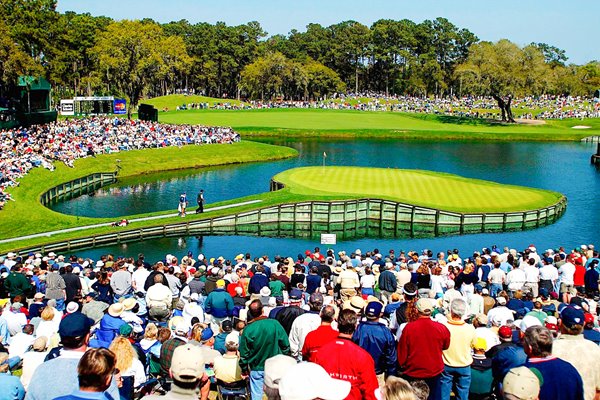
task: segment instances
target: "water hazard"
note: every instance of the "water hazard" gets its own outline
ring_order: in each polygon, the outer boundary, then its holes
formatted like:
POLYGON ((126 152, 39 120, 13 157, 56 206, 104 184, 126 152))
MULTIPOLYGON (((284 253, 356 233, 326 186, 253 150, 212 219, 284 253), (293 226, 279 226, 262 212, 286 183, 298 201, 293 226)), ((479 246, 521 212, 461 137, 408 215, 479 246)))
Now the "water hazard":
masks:
MULTIPOLYGON (((299 158, 273 162, 219 167, 190 171, 179 171, 122 179, 115 184, 98 190, 92 194, 55 204, 51 207, 58 212, 94 217, 116 217, 144 212, 176 209, 179 193, 186 192, 192 201, 200 189, 204 189, 208 203, 264 192, 268 190, 270 178, 283 170, 299 166, 322 165, 324 156, 327 165, 348 165, 421 169, 452 173, 468 177, 553 190, 565 194, 569 199, 568 209, 562 218, 553 225, 526 231, 430 238, 391 239, 387 238, 346 238, 335 247, 347 249, 380 247, 387 249, 430 248, 441 250, 456 247, 472 250, 495 244, 521 248, 534 242, 539 249, 561 245, 572 247, 598 240, 600 229, 600 171, 588 162, 595 146, 578 143, 532 143, 444 142, 380 140, 304 140, 300 141, 286 140, 273 140, 268 142, 293 147, 299 151, 299 158)), ((143 252, 150 256, 161 257, 166 253, 181 250, 225 255, 247 251, 270 254, 280 253, 291 254, 319 244, 315 238, 260 238, 240 236, 166 238, 82 251, 77 253, 95 255, 109 252, 131 254, 143 252)), ((461 196, 451 187, 434 188, 451 196, 461 196)), ((387 182, 373 182, 373 185, 385 185, 387 182)), ((493 192, 484 195, 493 196, 493 192)))

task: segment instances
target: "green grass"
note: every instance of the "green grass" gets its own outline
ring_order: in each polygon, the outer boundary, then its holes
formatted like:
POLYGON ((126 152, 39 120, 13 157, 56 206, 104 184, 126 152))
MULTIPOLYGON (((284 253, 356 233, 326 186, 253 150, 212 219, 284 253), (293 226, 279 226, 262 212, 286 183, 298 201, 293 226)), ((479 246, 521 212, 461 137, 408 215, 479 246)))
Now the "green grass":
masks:
POLYGON ((494 212, 512 212, 532 210, 552 205, 559 201, 562 195, 555 192, 518 186, 504 185, 487 181, 470 179, 454 175, 426 171, 359 167, 303 167, 285 171, 275 176, 274 180, 285 184, 291 193, 306 196, 315 194, 326 195, 374 197, 388 199, 410 204, 450 211, 469 213, 494 212), (382 183, 374 186, 374 182, 382 183))
MULTIPOLYGON (((155 172, 259 161, 269 161, 297 156, 297 151, 287 147, 282 147, 247 141, 234 144, 220 144, 197 146, 171 147, 159 149, 137 150, 77 160, 74 168, 69 168, 62 164, 56 164, 56 169, 52 172, 42 168, 33 169, 27 176, 22 179, 19 187, 10 189, 15 201, 10 201, 0 213, 0 238, 2 239, 67 228, 76 226, 100 223, 114 220, 114 218, 93 218, 70 216, 55 212, 43 206, 39 201, 41 194, 59 184, 97 172, 110 172, 115 171, 118 158, 121 166, 120 177, 135 176, 155 172)), ((156 212, 139 216, 164 214, 166 212, 156 212)))
MULTIPOLYGON (((178 106, 185 105, 192 103, 207 103, 211 106, 218 103, 228 103, 234 105, 239 105, 244 103, 234 99, 224 99, 193 95, 170 95, 168 96, 163 96, 150 99, 141 100, 140 103, 149 104, 154 106, 160 111, 166 108, 174 112, 178 106)), ((185 110, 180 112, 186 112, 185 110)))
POLYGON ((390 137, 402 139, 504 140, 565 141, 578 140, 587 136, 600 134, 600 119, 549 121, 544 125, 527 125, 505 124, 485 120, 420 114, 411 114, 392 112, 373 112, 338 110, 298 109, 273 109, 269 110, 240 110, 236 111, 216 110, 196 110, 160 113, 161 122, 230 126, 246 136, 283 136, 352 137, 390 137), (589 125, 592 129, 578 130, 571 128, 577 125, 589 125))

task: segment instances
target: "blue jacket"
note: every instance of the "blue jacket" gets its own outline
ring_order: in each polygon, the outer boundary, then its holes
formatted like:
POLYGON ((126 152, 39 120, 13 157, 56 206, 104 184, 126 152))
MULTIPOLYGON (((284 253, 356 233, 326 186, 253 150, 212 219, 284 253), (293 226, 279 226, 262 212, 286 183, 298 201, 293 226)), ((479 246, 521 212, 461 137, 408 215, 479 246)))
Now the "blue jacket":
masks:
POLYGON ((374 358, 376 374, 386 373, 386 376, 395 375, 397 370, 397 345, 395 339, 388 328, 380 322, 374 321, 365 321, 360 323, 353 336, 353 341, 369 353, 374 358))
POLYGON ((261 273, 257 273, 250 279, 249 286, 248 290, 250 294, 259 294, 261 289, 264 287, 269 285, 269 279, 266 275, 261 273))
POLYGON ((224 318, 232 315, 234 307, 233 299, 229 293, 222 288, 217 288, 210 293, 207 297, 204 306, 205 312, 211 315, 216 318, 224 318))
POLYGON ((307 287, 305 291, 309 294, 311 294, 318 290, 321 284, 321 278, 319 275, 315 274, 310 274, 306 276, 307 287))
POLYGON ((397 289, 397 279, 395 274, 388 270, 382 272, 379 276, 378 285, 380 290, 384 290, 390 292, 395 292, 397 289))
POLYGON ((25 396, 25 390, 18 377, 10 375, 11 374, 1 373, 0 376, 0 400, 23 400, 25 396))

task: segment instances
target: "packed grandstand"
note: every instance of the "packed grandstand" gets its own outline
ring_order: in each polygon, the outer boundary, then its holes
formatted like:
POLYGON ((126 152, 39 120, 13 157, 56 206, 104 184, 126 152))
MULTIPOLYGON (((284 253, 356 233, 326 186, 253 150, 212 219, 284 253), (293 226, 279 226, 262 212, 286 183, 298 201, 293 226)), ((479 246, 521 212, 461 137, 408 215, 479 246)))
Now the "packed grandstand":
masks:
POLYGON ((591 243, 575 249, 536 249, 534 245, 522 250, 493 247, 467 254, 455 249, 435 253, 431 250, 409 251, 309 249, 294 256, 210 255, 186 253, 182 258, 168 253, 162 260, 147 260, 143 254, 118 256, 108 254, 96 259, 51 253, 10 254, 0 259, 0 295, 3 311, 0 317, 0 369, 13 372, 13 380, 0 381, 2 391, 19 390, 31 399, 53 399, 78 389, 77 373, 94 357, 106 357, 116 365, 113 379, 103 389, 114 398, 128 399, 169 390, 191 393, 189 387, 200 387, 200 399, 225 395, 276 398, 448 399, 452 391, 457 398, 490 399, 514 393, 517 398, 535 398, 533 394, 546 391, 569 394, 566 398, 593 399, 600 389, 598 310, 599 254, 591 243), (401 387, 410 391, 410 397, 390 397, 401 387), (537 371, 545 380, 532 379, 528 371, 537 371))

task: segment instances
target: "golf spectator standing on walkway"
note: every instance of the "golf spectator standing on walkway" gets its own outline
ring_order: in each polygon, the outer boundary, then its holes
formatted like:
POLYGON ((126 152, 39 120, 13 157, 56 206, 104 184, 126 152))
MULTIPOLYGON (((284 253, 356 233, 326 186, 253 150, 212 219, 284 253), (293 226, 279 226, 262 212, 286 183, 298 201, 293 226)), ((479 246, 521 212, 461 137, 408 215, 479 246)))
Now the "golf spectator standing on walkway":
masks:
POLYGON ((265 361, 269 358, 279 354, 289 355, 290 350, 288 337, 279 322, 273 319, 269 319, 263 315, 263 306, 260 300, 256 299, 250 303, 248 311, 248 325, 244 328, 240 338, 240 367, 244 373, 249 373, 250 379, 251 396, 252 400, 262 400, 264 379, 264 367, 265 361))
POLYGON ((65 307, 66 291, 66 284, 62 276, 58 272, 58 265, 52 265, 52 271, 46 275, 46 292, 45 296, 48 301, 52 299, 56 300, 56 309, 59 311, 64 311, 65 307))
POLYGON ((466 324, 463 320, 468 308, 467 302, 461 298, 456 298, 451 301, 450 306, 450 315, 446 324, 445 324, 450 333, 450 344, 448 348, 443 351, 444 369, 440 382, 442 399, 449 399, 453 387, 456 387, 456 400, 468 400, 471 377, 471 371, 470 366, 473 362, 472 353, 472 348, 476 343, 476 334, 475 329, 471 324, 466 324))
POLYGON ((398 345, 398 359, 402 372, 402 377, 409 381, 424 380, 430 388, 429 400, 441 399, 439 390, 441 376, 444 369, 444 362, 441 353, 450 346, 450 333, 447 327, 430 319, 433 308, 429 299, 420 299, 415 303, 419 318, 413 322, 409 322, 404 329, 398 345))
POLYGON ((22 272, 21 264, 17 264, 13 266, 9 275, 4 282, 5 287, 11 299, 14 300, 15 296, 20 295, 24 297, 27 293, 32 287, 25 276, 22 272))
POLYGON ((393 270, 394 266, 391 262, 385 263, 386 269, 379 276, 378 281, 378 285, 381 292, 381 297, 383 301, 387 304, 391 295, 396 292, 397 288, 397 279, 396 275, 393 270))

